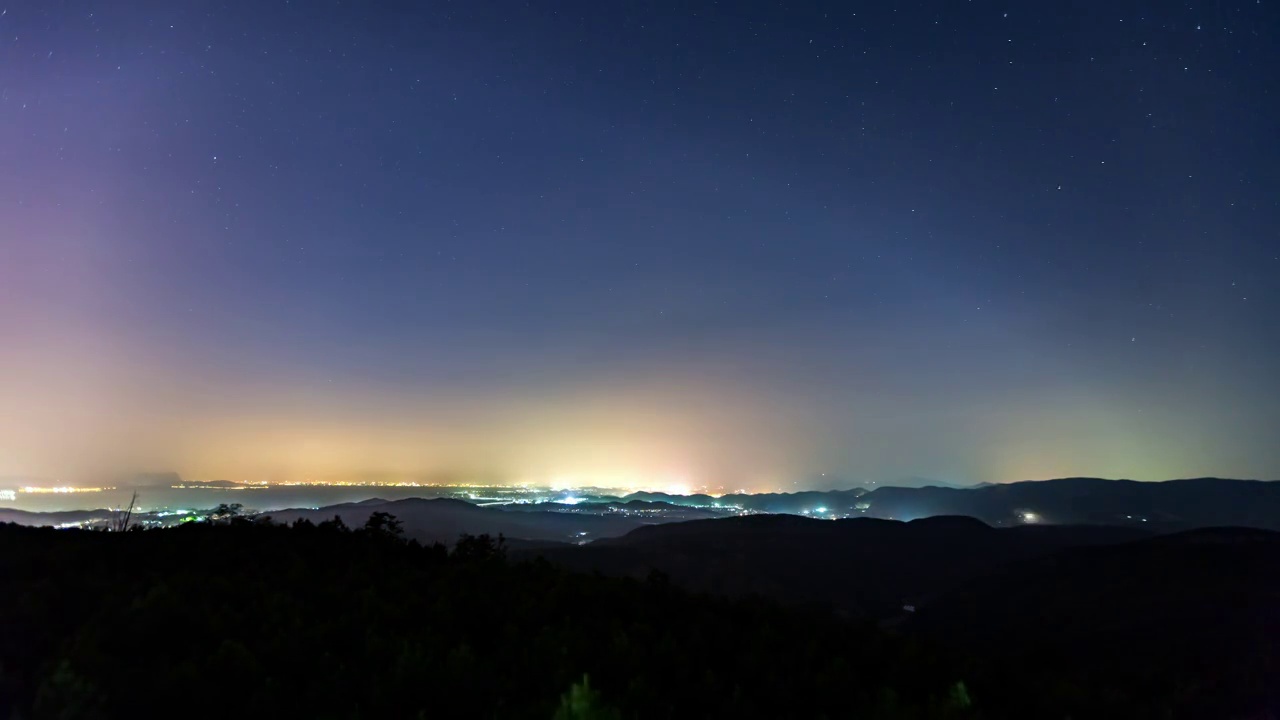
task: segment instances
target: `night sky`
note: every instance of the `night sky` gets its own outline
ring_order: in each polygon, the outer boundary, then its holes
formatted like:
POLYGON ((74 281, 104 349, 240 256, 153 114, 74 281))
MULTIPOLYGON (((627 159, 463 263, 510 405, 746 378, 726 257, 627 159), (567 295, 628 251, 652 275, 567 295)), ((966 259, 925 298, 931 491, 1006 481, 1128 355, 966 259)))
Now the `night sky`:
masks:
POLYGON ((1275 2, 923 3, 153 1, 10 0, 0 16, 0 475, 86 481, 122 472, 173 470, 205 480, 428 478, 774 489, 925 477, 958 483, 1077 475, 1163 479, 1193 475, 1280 478, 1280 40, 1275 2))

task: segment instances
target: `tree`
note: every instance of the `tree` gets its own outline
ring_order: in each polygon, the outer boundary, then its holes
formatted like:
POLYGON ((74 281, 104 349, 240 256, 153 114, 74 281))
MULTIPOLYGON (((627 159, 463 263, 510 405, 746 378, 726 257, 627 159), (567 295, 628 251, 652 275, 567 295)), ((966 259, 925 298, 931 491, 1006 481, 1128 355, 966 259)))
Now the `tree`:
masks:
POLYGON ((403 534, 402 522, 391 513, 379 511, 374 511, 363 526, 364 531, 373 536, 399 539, 403 534))
POLYGON ((952 685, 948 694, 948 703, 951 708, 957 710, 966 710, 970 708, 972 704, 967 688, 964 682, 960 681, 952 685))
POLYGON ((621 717, 618 711, 604 703, 599 692, 591 689, 589 683, 589 677, 584 674, 581 682, 573 684, 567 693, 562 696, 560 704, 554 716, 554 720, 616 720, 621 717))
POLYGON ((110 521, 110 530, 117 532, 123 532, 129 529, 138 493, 134 490, 128 507, 125 511, 117 509, 113 514, 110 521))
POLYGON ((340 516, 335 514, 332 520, 325 520, 318 524, 318 529, 334 532, 347 532, 350 530, 340 516))
POLYGON ((460 537, 453 550, 452 557, 459 560, 471 562, 496 561, 503 561, 506 556, 506 545, 504 536, 500 533, 496 541, 487 533, 476 536, 464 534, 460 537))
POLYGON ((34 708, 38 716, 70 720, 105 718, 106 715, 103 710, 104 700, 95 685, 76 673, 67 659, 63 659, 39 686, 34 708))

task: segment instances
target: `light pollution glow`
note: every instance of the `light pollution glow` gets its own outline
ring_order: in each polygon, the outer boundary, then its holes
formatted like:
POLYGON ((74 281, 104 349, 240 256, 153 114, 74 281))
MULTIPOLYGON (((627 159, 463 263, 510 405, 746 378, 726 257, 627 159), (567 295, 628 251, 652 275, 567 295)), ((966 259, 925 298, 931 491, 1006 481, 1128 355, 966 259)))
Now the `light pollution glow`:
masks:
MULTIPOLYGON (((1134 164, 1135 182, 1088 186, 1096 165, 1078 178, 1075 204, 1040 207, 1064 180, 1004 167, 1005 185, 973 197, 968 164, 935 166, 926 141, 949 128, 923 125, 933 117, 882 104, 883 126, 902 135, 883 147, 893 166, 927 174, 893 179, 827 152, 841 142, 811 130, 830 110, 822 93, 809 93, 809 119, 776 128, 778 157, 756 151, 760 136, 726 133, 707 107, 657 102, 594 120, 597 104, 549 108, 546 91, 498 87, 486 103, 444 102, 463 114, 446 123, 413 103, 427 97, 336 70, 334 53, 264 53, 256 61, 298 86, 334 85, 294 103, 236 50, 244 31, 235 15, 169 25, 125 12, 51 22, 41 13, 9 12, 4 23, 26 23, 5 74, 0 129, 0 477, 13 486, 103 486, 142 471, 175 471, 191 481, 440 481, 669 488, 797 489, 911 477, 970 483, 1085 475, 1153 480, 1200 475, 1272 478, 1280 471, 1280 405, 1275 404, 1274 292, 1257 254, 1224 252, 1247 242, 1234 201, 1199 199, 1188 207, 1229 214, 1230 222, 1145 224, 1179 202, 1146 196, 1148 169, 1134 164), (1035 193, 1024 225, 1003 213, 1022 190, 1035 193), (525 143, 528 118, 545 120, 547 136, 525 143), (199 31, 171 54, 141 51, 199 31), (653 132, 707 121, 706 135, 653 132), (117 37, 113 56, 82 37, 117 37), (388 138, 386 155, 350 138, 388 138), (355 107, 349 127, 328 117, 355 107), (1133 245, 1135 234, 1170 246, 1133 245), (516 172, 507 151, 528 156, 516 172), (368 92, 369 106, 341 99, 368 92), (1057 229, 1081 217, 1097 225, 1057 229), (119 23, 98 36, 95 22, 119 23)), ((475 74, 455 85, 484 89, 508 55, 470 42, 429 62, 475 74)), ((1214 172, 1195 173, 1201 192, 1239 192, 1233 159, 1206 145, 1214 172)), ((1091 129, 1061 147, 1060 166, 1078 165, 1098 140, 1091 129)), ((392 64, 399 68, 428 61, 403 47, 392 64)), ((541 65, 529 77, 562 78, 565 68, 541 65)), ((1275 224, 1257 214, 1259 249, 1275 224)), ((279 31, 299 38, 293 16, 279 31)), ((456 100, 457 86, 433 90, 456 100)), ((1150 157, 1183 156, 1164 147, 1150 157)))
MULTIPOLYGON (((791 490, 833 482, 920 476, 963 481, 1004 481, 1087 474, 1152 479, 1208 474, 1265 475, 1265 458, 1247 457, 1238 448, 1250 442, 1247 432, 1214 442, 1203 438, 1199 425, 1216 419, 1208 407, 1193 415, 1181 404, 1156 399, 1145 414, 1124 399, 1063 384, 1031 389, 988 385, 968 393, 924 378, 877 369, 877 383, 853 382, 835 373, 739 346, 674 362, 642 362, 557 376, 545 383, 482 376, 455 387, 426 376, 393 386, 366 375, 314 366, 301 356, 277 362, 259 345, 241 346, 233 353, 199 349, 120 320, 130 300, 123 288, 83 290, 80 273, 59 270, 48 246, 26 253, 27 264, 0 264, 0 342, 6 350, 0 361, 0 477, 43 478, 56 485, 98 485, 144 470, 175 470, 188 479, 287 480, 433 479, 570 486, 674 488, 715 486, 756 490, 791 490)), ((1218 418, 1227 426, 1241 427, 1238 419, 1218 418)))
MULTIPOLYGON (((820 486, 819 473, 848 481, 920 475, 972 481, 999 481, 1092 474, 1154 479, 1231 469, 1163 439, 1172 424, 1134 426, 1112 407, 1065 398, 999 398, 1004 406, 964 425, 953 425, 951 415, 923 410, 910 396, 866 396, 860 418, 855 397, 843 408, 802 389, 790 395, 763 385, 688 376, 680 381, 600 379, 593 385, 560 385, 540 393, 503 386, 492 392, 438 392, 425 387, 391 393, 373 383, 256 382, 174 362, 146 368, 143 358, 131 362, 108 344, 88 362, 83 354, 27 344, 24 353, 6 357, 0 370, 0 394, 11 411, 0 419, 0 476, 50 478, 57 484, 95 485, 143 470, 175 470, 187 478, 250 481, 405 479, 683 490, 703 486, 767 491, 820 486)), ((1243 463, 1234 468, 1243 475, 1252 468, 1243 463)))
POLYGON ((1200 423, 1214 420, 1208 408, 1193 416, 1177 403, 1149 403, 1146 415, 1124 399, 1062 383, 1033 389, 989 385, 969 393, 921 376, 872 367, 878 382, 868 384, 812 364, 788 367, 788 356, 731 345, 718 352, 686 355, 683 361, 648 361, 557 375, 549 383, 483 376, 456 387, 425 375, 395 386, 349 370, 331 372, 296 355, 280 362, 265 351, 265 340, 229 351, 188 343, 129 319, 128 289, 86 279, 79 264, 58 267, 63 247, 21 245, 4 248, 25 262, 0 264, 0 342, 7 351, 0 358, 0 477, 43 478, 56 485, 97 485, 144 470, 174 470, 189 479, 229 479, 241 481, 432 479, 549 485, 676 489, 704 486, 785 491, 846 481, 918 476, 964 481, 1005 481, 1088 474, 1149 480, 1203 474, 1264 475, 1266 458, 1247 458, 1229 442, 1197 443, 1200 423))

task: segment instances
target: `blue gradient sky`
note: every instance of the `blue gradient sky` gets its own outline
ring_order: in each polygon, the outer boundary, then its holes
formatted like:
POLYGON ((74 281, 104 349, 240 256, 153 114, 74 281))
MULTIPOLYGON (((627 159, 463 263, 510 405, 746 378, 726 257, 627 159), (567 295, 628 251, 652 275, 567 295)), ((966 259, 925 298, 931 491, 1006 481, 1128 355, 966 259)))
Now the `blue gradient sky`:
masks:
POLYGON ((42 2, 10 2, 0 26, 0 475, 81 480, 166 468, 208 479, 449 475, 513 481, 563 478, 662 485, 674 480, 757 489, 915 476, 962 482, 1085 474, 1153 479, 1209 474, 1277 478, 1280 238, 1280 102, 1267 69, 1280 66, 1279 16, 1273 3, 1199 6, 959 3, 636 3, 42 2))

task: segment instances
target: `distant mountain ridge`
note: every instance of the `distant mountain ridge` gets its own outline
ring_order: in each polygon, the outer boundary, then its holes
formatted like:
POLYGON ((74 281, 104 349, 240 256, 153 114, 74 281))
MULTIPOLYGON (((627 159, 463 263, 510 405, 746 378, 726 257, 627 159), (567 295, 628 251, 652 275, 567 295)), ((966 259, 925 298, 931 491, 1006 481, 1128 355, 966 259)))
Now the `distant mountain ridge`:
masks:
POLYGON ((996 484, 964 489, 883 487, 861 496, 867 516, 898 519, 911 519, 942 514, 967 515, 996 526, 1018 524, 1030 512, 1038 523, 1075 524, 1142 525, 1167 531, 1198 527, 1233 526, 1280 530, 1280 482, 1271 481, 1200 478, 1154 482, 1092 478, 1065 478, 1051 480, 996 484))
MULTIPOLYGON (((1090 478, 1063 478, 958 488, 931 486, 911 488, 889 487, 784 493, 679 496, 660 492, 635 492, 620 498, 604 495, 584 497, 573 501, 483 505, 459 499, 368 500, 319 508, 294 508, 266 511, 281 521, 305 517, 317 522, 340 514, 349 525, 361 525, 375 509, 400 516, 407 532, 423 541, 453 543, 460 534, 501 533, 512 540, 580 543, 621 535, 645 525, 724 518, 744 514, 785 514, 825 519, 862 518, 909 521, 938 516, 967 516, 997 528, 1023 525, 1126 526, 1156 533, 1225 526, 1280 531, 1280 482, 1205 478, 1152 482, 1090 478)), ((5 507, 0 519, 35 525, 83 522, 90 515, 106 518, 110 512, 38 513, 5 507)), ((183 484, 177 474, 159 473, 145 477, 146 482, 183 484)), ((243 487, 228 481, 215 481, 199 487, 243 487)), ((256 504, 247 494, 239 503, 256 504)))
POLYGON ((868 491, 864 488, 858 487, 841 490, 809 490, 787 493, 729 494, 717 497, 704 494, 678 495, 653 491, 639 491, 623 496, 622 501, 636 500, 667 503, 684 506, 723 508, 735 507, 755 512, 800 514, 814 508, 821 507, 840 512, 852 511, 859 497, 868 491))
POLYGON ((361 527, 375 511, 390 513, 402 522, 406 536, 427 543, 454 544, 462 534, 496 536, 500 534, 513 541, 549 542, 556 543, 584 542, 596 538, 623 534, 643 525, 640 520, 624 516, 584 514, 544 511, 515 512, 489 507, 482 507, 462 500, 442 498, 428 499, 413 498, 393 501, 372 500, 328 506, 316 509, 287 509, 267 513, 274 521, 290 523, 301 518, 317 523, 339 517, 348 526, 361 527))

